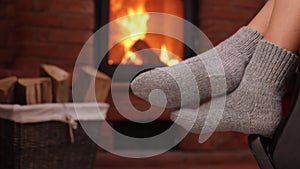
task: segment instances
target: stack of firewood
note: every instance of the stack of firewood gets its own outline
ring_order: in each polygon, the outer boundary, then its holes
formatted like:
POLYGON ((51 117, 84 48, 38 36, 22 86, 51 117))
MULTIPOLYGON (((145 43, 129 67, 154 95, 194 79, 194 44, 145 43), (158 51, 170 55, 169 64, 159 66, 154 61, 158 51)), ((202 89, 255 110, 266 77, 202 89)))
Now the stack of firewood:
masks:
MULTIPOLYGON (((70 92, 71 94, 71 77, 69 73, 62 69, 54 65, 42 64, 40 67, 40 77, 36 78, 18 78, 14 76, 5 78, 0 80, 0 104, 17 104, 26 105, 48 103, 63 103, 71 101, 70 92)), ((88 67, 83 67, 81 74, 83 79, 78 80, 84 80, 88 85, 87 89, 82 89, 83 96, 82 97, 82 102, 90 102, 89 93, 94 91, 90 91, 94 86, 96 97, 98 102, 104 102, 108 94, 110 87, 111 79, 104 74, 92 68, 88 67)))

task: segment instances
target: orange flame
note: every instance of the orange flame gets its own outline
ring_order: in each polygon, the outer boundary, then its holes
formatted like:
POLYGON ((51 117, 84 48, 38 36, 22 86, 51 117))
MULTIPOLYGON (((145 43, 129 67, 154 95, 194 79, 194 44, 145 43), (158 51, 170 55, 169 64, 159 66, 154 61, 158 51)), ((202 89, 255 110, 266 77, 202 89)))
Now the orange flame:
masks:
POLYGON ((134 53, 130 51, 127 51, 125 55, 121 62, 123 64, 128 64, 130 63, 138 65, 142 65, 143 63, 142 59, 141 59, 134 53))
POLYGON ((125 53, 124 58, 123 58, 121 63, 133 63, 138 65, 142 65, 142 60, 137 57, 130 49, 135 43, 136 41, 145 39, 147 30, 147 23, 150 17, 145 11, 144 6, 141 5, 136 8, 137 9, 129 8, 127 12, 128 13, 128 17, 118 20, 118 23, 122 30, 122 31, 126 31, 130 36, 121 42, 121 43, 124 47, 124 51, 125 53))
MULTIPOLYGON (((146 33, 148 29, 148 22, 150 18, 149 14, 145 13, 146 9, 145 8, 145 0, 134 1, 137 3, 139 3, 127 9, 127 17, 122 18, 117 20, 119 27, 118 29, 122 31, 123 34, 129 35, 130 36, 120 42, 124 49, 124 55, 120 62, 123 64, 129 64, 142 65, 144 60, 138 55, 131 51, 132 46, 139 40, 144 40, 146 37, 146 33)), ((181 59, 174 57, 169 57, 168 50, 166 45, 161 45, 161 52, 159 60, 166 65, 171 66, 180 63, 181 59)), ((114 3, 112 10, 114 12, 121 10, 122 6, 122 1, 118 0, 110 0, 114 3)), ((114 64, 114 60, 110 59, 108 64, 114 64)), ((120 13, 119 17, 125 14, 126 16, 126 12, 124 13, 120 13)))
POLYGON ((168 51, 166 45, 162 45, 161 50, 160 58, 159 58, 161 62, 168 66, 172 66, 178 64, 180 61, 180 59, 176 58, 171 58, 168 53, 168 51))

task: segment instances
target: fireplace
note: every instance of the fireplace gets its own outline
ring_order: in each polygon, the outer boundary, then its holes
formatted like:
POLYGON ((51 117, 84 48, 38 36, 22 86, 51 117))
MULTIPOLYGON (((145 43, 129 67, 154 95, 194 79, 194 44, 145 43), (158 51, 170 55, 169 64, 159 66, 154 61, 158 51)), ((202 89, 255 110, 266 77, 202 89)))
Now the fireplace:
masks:
MULTIPOLYGON (((141 69, 146 69, 151 67, 172 66, 189 57, 196 55, 193 51, 183 43, 173 38, 161 35, 147 33, 135 35, 135 31, 146 32, 148 27, 152 26, 151 16, 144 12, 156 12, 165 13, 177 16, 186 20, 195 25, 198 25, 198 0, 95 0, 95 32, 97 30, 111 21, 126 16, 130 16, 136 14, 140 16, 133 19, 119 19, 117 23, 118 25, 117 29, 109 28, 108 33, 101 36, 101 47, 97 46, 93 46, 98 50, 107 50, 109 46, 112 46, 109 51, 105 56, 100 65, 99 70, 112 77, 117 67, 122 67, 124 75, 119 77, 125 77, 129 74, 134 75, 138 73, 141 69), (129 33, 134 35, 123 40, 114 45, 115 41, 121 36, 123 32, 129 33)), ((180 32, 180 33, 185 42, 190 40, 190 44, 197 44, 195 39, 182 24, 175 28, 180 32)), ((161 29, 171 29, 168 26, 168 20, 164 20, 161 29)), ((97 59, 97 52, 95 52, 95 59, 97 59)), ((127 78, 121 79, 118 80, 128 80, 127 78)))

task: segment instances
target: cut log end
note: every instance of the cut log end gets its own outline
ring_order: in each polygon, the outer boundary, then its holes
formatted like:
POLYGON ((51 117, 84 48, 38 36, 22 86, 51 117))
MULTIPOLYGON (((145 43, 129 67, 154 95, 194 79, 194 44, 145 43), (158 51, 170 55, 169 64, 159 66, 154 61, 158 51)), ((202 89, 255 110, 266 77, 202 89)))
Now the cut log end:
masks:
POLYGON ((15 96, 15 86, 17 81, 17 77, 13 76, 12 77, 8 77, 3 79, 0 79, 0 104, 11 104, 15 103, 14 94, 15 96))

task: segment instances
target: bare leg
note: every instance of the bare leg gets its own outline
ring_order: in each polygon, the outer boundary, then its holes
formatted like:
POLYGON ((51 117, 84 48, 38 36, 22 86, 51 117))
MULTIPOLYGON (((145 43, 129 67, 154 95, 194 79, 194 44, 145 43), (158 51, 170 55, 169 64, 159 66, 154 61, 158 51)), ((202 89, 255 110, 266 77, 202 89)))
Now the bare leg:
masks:
MULTIPOLYGON (((268 137, 272 136, 274 132, 281 120, 282 112, 281 100, 285 84, 294 71, 297 64, 298 55, 292 53, 297 51, 300 44, 300 0, 275 0, 273 9, 269 25, 265 32, 265 40, 260 40, 244 73, 241 82, 236 90, 226 96, 214 98, 211 100, 220 103, 226 99, 225 109, 218 114, 209 115, 212 106, 209 102, 202 105, 197 109, 182 109, 172 114, 172 120, 176 123, 190 131, 197 133, 206 133, 202 136, 207 136, 206 132, 211 133, 213 128, 217 131, 236 131, 248 134, 259 134, 268 137), (218 124, 215 123, 217 118, 221 119, 218 124), (286 52, 288 50, 293 52, 286 52)), ((263 30, 268 25, 262 23, 267 20, 263 13, 269 11, 263 9, 250 24, 255 29, 263 30)), ((200 137, 202 143, 206 137, 200 137)))
POLYGON ((263 34, 265 34, 268 28, 270 19, 271 17, 274 5, 274 0, 269 0, 259 12, 252 20, 248 25, 248 27, 252 28, 263 34))
POLYGON ((267 31, 265 35, 265 39, 278 45, 290 51, 295 52, 299 49, 300 45, 300 0, 275 0, 274 7, 269 26, 267 31))

